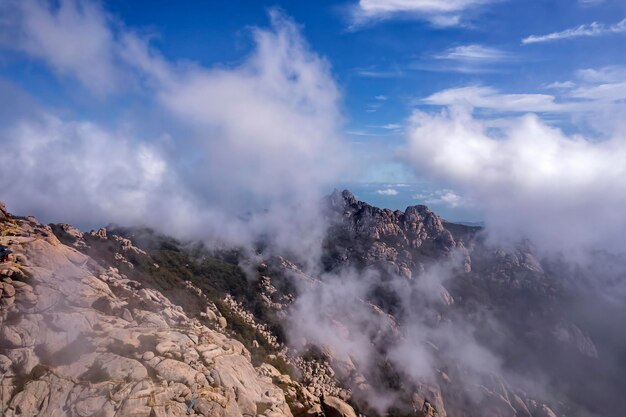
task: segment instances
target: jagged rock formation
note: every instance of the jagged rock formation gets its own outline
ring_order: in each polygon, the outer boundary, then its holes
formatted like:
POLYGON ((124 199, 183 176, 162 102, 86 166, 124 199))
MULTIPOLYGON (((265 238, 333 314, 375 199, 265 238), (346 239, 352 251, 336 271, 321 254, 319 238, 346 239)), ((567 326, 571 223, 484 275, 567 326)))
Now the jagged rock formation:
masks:
MULTIPOLYGON (((391 266, 395 272, 410 278, 413 272, 423 268, 422 262, 448 253, 455 249, 466 253, 462 239, 455 240, 451 232, 445 228, 443 220, 425 206, 409 206, 405 212, 378 208, 357 200, 348 190, 341 192, 335 190, 328 199, 331 217, 334 221, 327 239, 327 255, 325 259, 328 269, 334 269, 340 264, 349 264, 359 267, 376 264, 391 266)), ((465 266, 468 271, 472 267, 468 259, 465 266)))

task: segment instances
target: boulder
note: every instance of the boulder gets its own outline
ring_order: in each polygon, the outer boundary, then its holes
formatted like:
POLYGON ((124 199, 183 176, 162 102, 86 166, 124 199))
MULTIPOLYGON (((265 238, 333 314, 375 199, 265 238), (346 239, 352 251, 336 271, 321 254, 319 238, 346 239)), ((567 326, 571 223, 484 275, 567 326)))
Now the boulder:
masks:
POLYGON ((22 391, 16 394, 10 403, 10 408, 15 411, 15 415, 26 416, 35 416, 39 414, 39 411, 43 405, 46 398, 50 393, 50 388, 47 382, 43 381, 32 381, 27 383, 22 391))
POLYGON ((353 408, 348 404, 342 400, 336 397, 329 396, 322 398, 321 404, 322 408, 326 417, 357 417, 357 416, 353 408))
MULTIPOLYGON (((160 378, 167 381, 179 382, 188 386, 192 386, 196 381, 196 375, 198 372, 185 363, 172 359, 164 359, 156 365, 155 370, 160 378)), ((203 381, 207 381, 205 377, 203 381)), ((203 385, 209 385, 207 383, 203 385)))
POLYGON ((138 361, 133 359, 127 358, 108 352, 102 354, 96 362, 96 366, 107 375, 109 380, 122 380, 139 381, 147 378, 148 374, 146 368, 138 361))

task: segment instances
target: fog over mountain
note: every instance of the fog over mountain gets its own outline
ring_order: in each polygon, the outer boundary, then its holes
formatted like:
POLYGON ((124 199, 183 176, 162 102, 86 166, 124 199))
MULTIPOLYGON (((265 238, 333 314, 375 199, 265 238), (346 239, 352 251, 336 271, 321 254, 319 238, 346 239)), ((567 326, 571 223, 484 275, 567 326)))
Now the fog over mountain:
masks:
MULTIPOLYGON (((384 416, 619 417, 626 414, 626 332, 626 221, 623 215, 626 142, 623 120, 626 72, 610 38, 622 36, 621 23, 556 29, 549 25, 527 27, 532 33, 499 30, 494 22, 515 22, 510 14, 517 10, 521 20, 546 12, 532 5, 530 13, 507 1, 350 1, 334 5, 210 5, 191 2, 184 6, 77 0, 0 0, 0 262, 0 414, 8 416, 201 416, 329 417, 384 416), (569 58, 588 56, 591 67, 543 73, 533 66, 550 56, 550 42, 603 42, 603 60, 591 55, 592 45, 558 52, 569 58), (343 183, 378 184, 368 194, 392 202, 395 209, 378 207, 336 186, 343 183), (432 42, 432 49, 406 50, 409 30, 432 42), (480 226, 446 221, 437 208, 457 216, 480 215, 480 226), (494 41, 488 29, 509 40, 492 47, 477 43, 494 41), (512 91, 489 86, 506 78, 512 91), (540 87, 520 92, 531 77, 540 87), (521 68, 515 85, 512 66, 521 68)), ((592 12, 599 18, 626 11, 610 1, 578 2, 563 23, 592 12)), ((554 10, 568 10, 555 0, 554 10)))

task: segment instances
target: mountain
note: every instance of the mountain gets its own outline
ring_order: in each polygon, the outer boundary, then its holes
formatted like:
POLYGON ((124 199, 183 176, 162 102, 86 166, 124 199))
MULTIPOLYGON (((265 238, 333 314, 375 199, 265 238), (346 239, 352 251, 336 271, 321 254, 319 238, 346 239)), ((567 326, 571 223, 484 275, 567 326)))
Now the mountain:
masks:
POLYGON ((574 285, 565 261, 539 261, 527 241, 508 249, 487 245, 482 228, 445 222, 425 206, 408 207, 404 212, 377 208, 357 200, 349 191, 335 192, 323 202, 327 227, 317 270, 306 269, 297 257, 251 248, 209 248, 199 242, 182 242, 149 229, 112 226, 85 233, 67 224, 41 225, 35 218, 13 216, 0 204, 0 243, 14 251, 8 263, 0 265, 0 336, 1 408, 3 416, 240 416, 351 417, 356 415, 549 417, 560 416, 623 415, 623 400, 616 394, 624 377, 612 368, 621 338, 609 339, 595 329, 591 315, 568 307, 579 302, 595 303, 599 296, 588 287, 574 285))

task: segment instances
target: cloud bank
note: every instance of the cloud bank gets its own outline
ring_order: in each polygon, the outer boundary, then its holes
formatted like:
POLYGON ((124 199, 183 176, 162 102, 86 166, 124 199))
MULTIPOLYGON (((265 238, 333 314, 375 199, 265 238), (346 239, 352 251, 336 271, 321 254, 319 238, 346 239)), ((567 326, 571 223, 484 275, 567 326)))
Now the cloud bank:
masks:
POLYGON ((626 222, 619 213, 626 200, 626 193, 621 185, 626 170, 621 162, 626 155, 626 138, 619 135, 602 141, 590 140, 578 135, 568 136, 558 129, 549 126, 534 114, 509 119, 506 124, 496 131, 490 128, 489 121, 473 118, 471 106, 451 106, 438 113, 415 112, 411 118, 407 144, 408 160, 418 171, 447 182, 456 190, 479 204, 484 211, 488 229, 499 238, 514 240, 525 236, 544 249, 556 251, 605 249, 611 251, 623 251, 626 246, 626 222))

